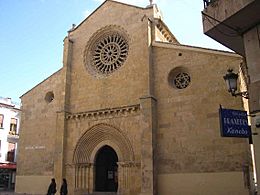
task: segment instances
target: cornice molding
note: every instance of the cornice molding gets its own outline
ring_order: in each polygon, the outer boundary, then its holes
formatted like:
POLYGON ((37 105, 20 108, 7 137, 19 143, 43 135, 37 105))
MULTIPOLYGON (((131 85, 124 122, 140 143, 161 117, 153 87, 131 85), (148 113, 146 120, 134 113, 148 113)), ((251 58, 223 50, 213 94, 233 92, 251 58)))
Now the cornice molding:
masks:
POLYGON ((178 40, 176 38, 171 32, 165 23, 160 19, 155 18, 157 19, 155 19, 155 24, 158 30, 159 30, 169 43, 172 43, 179 44, 178 40))
POLYGON ((140 110, 140 104, 136 104, 136 105, 125 106, 119 107, 102 109, 98 110, 94 110, 77 113, 67 113, 66 116, 66 120, 79 119, 83 119, 94 120, 106 118, 125 117, 127 116, 139 114, 140 110))

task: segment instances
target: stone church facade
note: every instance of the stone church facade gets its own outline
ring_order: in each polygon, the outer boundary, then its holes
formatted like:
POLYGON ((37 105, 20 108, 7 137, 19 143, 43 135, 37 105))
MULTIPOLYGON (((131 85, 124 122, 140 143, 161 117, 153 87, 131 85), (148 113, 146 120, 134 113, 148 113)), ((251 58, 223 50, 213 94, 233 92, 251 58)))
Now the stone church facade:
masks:
POLYGON ((16 184, 16 193, 45 194, 52 177, 56 178, 58 190, 63 177, 67 179, 69 194, 95 194, 95 192, 112 192, 122 195, 191 195, 214 194, 219 195, 232 194, 241 195, 248 194, 248 178, 250 162, 248 140, 241 138, 224 138, 220 136, 218 110, 220 103, 225 108, 244 109, 241 99, 231 97, 226 90, 223 76, 229 67, 238 72, 242 67, 242 57, 232 53, 189 46, 180 44, 164 23, 156 5, 143 8, 107 0, 80 24, 69 31, 64 41, 63 67, 22 96, 22 116, 16 184))

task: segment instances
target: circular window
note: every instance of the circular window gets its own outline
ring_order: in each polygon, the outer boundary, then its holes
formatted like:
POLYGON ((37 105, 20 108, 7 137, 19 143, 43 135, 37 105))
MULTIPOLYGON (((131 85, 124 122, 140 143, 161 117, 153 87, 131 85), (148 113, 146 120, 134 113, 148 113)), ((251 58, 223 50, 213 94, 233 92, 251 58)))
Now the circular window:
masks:
POLYGON ((48 103, 52 102, 54 99, 54 94, 51 90, 51 92, 47 92, 45 96, 45 101, 48 103))
POLYGON ((96 36, 92 37, 85 53, 85 64, 87 68, 90 72, 96 76, 107 76, 114 72, 122 66, 126 60, 128 53, 128 42, 125 34, 117 29, 117 30, 110 29, 107 33, 107 29, 104 33, 103 31, 96 36))
POLYGON ((187 87, 190 83, 191 80, 189 75, 187 73, 181 72, 183 73, 180 73, 177 75, 176 76, 174 79, 174 85, 179 89, 183 89, 187 87))
POLYGON ((169 75, 168 76, 168 81, 171 86, 177 89, 183 89, 189 86, 191 81, 191 78, 188 72, 187 68, 181 67, 177 67, 170 71, 169 75))

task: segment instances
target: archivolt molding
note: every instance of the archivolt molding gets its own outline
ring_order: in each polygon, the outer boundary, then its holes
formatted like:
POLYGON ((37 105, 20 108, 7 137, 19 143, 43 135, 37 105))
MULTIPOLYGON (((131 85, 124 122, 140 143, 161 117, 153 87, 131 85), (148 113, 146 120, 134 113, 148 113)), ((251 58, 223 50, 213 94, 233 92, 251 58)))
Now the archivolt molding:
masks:
POLYGON ((89 111, 77 113, 67 113, 66 115, 66 120, 79 119, 98 120, 108 118, 122 117, 126 116, 135 115, 140 113, 140 105, 139 104, 135 105, 125 106, 121 107, 111 108, 96 110, 89 111))
POLYGON ((95 157, 98 150, 102 147, 106 145, 108 145, 113 148, 116 152, 118 156, 118 160, 124 162, 133 162, 134 160, 134 154, 132 146, 129 140, 125 134, 120 130, 110 125, 106 124, 99 124, 92 127, 84 133, 82 137, 79 140, 76 146, 74 153, 73 160, 75 164, 88 163, 92 163, 95 161, 95 157))
POLYGON ((113 148, 115 151, 118 157, 118 159, 123 159, 123 157, 120 149, 117 144, 116 144, 110 140, 107 140, 100 142, 93 150, 90 156, 90 162, 94 162, 95 160, 96 155, 99 150, 100 149, 104 146, 107 145, 113 148))

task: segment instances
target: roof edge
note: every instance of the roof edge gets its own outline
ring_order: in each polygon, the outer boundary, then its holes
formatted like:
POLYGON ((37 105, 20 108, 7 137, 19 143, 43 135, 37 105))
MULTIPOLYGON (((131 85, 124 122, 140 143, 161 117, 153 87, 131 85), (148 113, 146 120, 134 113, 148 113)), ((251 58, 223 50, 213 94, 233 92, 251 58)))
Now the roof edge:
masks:
POLYGON ((62 70, 62 68, 61 68, 49 76, 39 83, 37 84, 32 88, 19 97, 20 99, 34 89, 38 86, 45 82, 47 80, 51 77, 53 76, 62 70))
POLYGON ((169 34, 174 41, 180 44, 180 43, 173 33, 171 31, 169 28, 162 19, 158 18, 155 18, 156 25, 159 24, 163 25, 162 26, 169 34))
POLYGON ((152 44, 152 46, 156 47, 160 47, 176 49, 190 50, 202 52, 212 53, 224 55, 229 56, 243 58, 242 56, 236 53, 228 51, 220 50, 216 49, 206 48, 195 46, 186 45, 182 44, 177 44, 164 42, 158 41, 154 41, 152 44))
POLYGON ((72 29, 71 29, 67 32, 72 32, 76 30, 78 28, 90 17, 99 9, 106 3, 110 1, 111 2, 127 6, 133 7, 135 8, 144 10, 149 9, 153 9, 153 6, 148 6, 144 8, 145 7, 141 7, 125 3, 116 1, 114 0, 106 0, 101 4, 83 20, 78 25, 72 29))

